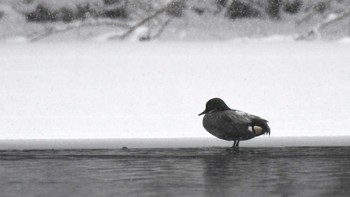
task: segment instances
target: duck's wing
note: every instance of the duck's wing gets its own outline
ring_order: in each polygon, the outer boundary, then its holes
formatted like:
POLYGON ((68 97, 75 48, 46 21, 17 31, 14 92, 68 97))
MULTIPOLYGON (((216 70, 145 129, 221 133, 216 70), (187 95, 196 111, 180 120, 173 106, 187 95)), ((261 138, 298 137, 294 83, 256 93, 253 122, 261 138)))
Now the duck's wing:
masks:
POLYGON ((224 111, 227 113, 223 113, 223 119, 228 122, 234 124, 243 124, 250 125, 251 121, 250 118, 247 113, 237 110, 230 110, 228 111, 224 111))
POLYGON ((258 116, 247 113, 242 111, 236 110, 232 110, 233 112, 234 113, 230 113, 230 117, 237 122, 242 123, 246 123, 249 128, 253 133, 254 131, 255 136, 257 136, 265 134, 269 134, 270 136, 270 128, 268 124, 268 121, 258 116))

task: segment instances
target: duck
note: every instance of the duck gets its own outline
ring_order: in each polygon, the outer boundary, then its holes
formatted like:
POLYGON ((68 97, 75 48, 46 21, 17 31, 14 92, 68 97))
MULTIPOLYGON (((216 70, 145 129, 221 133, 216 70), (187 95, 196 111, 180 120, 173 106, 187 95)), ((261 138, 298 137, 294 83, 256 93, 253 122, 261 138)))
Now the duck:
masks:
POLYGON ((205 110, 198 115, 199 116, 204 115, 203 120, 203 126, 209 133, 218 138, 224 140, 229 141, 233 141, 232 149, 238 149, 240 141, 247 140, 266 134, 270 135, 271 131, 267 120, 255 115, 250 114, 239 110, 229 108, 223 100, 219 98, 213 98, 207 101, 205 110))

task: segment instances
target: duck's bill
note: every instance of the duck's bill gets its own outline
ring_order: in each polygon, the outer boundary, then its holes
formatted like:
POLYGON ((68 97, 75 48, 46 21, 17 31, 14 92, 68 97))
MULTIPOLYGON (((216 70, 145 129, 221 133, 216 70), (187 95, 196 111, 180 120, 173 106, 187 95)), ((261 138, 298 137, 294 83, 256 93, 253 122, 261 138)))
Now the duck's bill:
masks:
POLYGON ((197 116, 200 116, 206 113, 206 111, 204 111, 197 116))

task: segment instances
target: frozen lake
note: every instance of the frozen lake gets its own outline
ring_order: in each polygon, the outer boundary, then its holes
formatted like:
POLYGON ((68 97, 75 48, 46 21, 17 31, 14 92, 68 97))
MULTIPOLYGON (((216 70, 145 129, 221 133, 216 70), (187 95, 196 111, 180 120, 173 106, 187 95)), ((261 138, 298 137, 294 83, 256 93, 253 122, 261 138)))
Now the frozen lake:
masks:
POLYGON ((310 146, 308 147, 241 147, 240 152, 236 153, 224 147, 190 148, 132 148, 125 150, 119 149, 31 150, 0 150, 0 188, 4 197, 31 196, 123 196, 348 196, 350 189, 350 146, 330 146, 326 147, 310 146))

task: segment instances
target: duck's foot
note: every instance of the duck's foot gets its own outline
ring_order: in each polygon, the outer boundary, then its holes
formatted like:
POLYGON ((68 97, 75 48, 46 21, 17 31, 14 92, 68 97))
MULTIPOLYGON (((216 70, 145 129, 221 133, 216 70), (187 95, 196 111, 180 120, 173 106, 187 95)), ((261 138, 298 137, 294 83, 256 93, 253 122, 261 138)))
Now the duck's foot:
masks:
POLYGON ((239 151, 239 147, 237 146, 233 146, 232 149, 233 152, 238 153, 239 151))
POLYGON ((222 153, 233 154, 239 154, 240 153, 239 149, 236 148, 238 147, 229 147, 231 148, 228 147, 224 149, 222 153))

